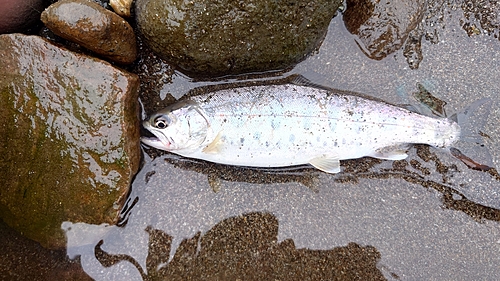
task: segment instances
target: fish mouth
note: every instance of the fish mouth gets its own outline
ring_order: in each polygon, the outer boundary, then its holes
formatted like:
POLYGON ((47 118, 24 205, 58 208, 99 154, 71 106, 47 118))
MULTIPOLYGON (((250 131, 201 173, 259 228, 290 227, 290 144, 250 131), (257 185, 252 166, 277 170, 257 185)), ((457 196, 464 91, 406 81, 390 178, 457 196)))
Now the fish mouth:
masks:
POLYGON ((145 128, 141 128, 141 139, 140 137, 141 142, 149 146, 162 150, 170 150, 173 142, 171 139, 165 136, 162 138, 157 137, 156 135, 149 130, 145 128))
POLYGON ((165 142, 160 139, 161 138, 153 137, 148 137, 144 136, 140 138, 141 142, 147 145, 158 149, 165 150, 170 150, 170 148, 172 143, 170 142, 165 142))

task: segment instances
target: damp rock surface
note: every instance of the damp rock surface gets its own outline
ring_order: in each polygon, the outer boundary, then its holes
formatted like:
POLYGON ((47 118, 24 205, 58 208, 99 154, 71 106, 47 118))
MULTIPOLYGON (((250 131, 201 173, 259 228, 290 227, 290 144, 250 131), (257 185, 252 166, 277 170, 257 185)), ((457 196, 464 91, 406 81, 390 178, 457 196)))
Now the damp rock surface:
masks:
POLYGON ((46 247, 56 248, 66 245, 61 225, 63 221, 103 223, 113 224, 117 221, 119 212, 134 175, 138 169, 140 157, 137 96, 138 86, 138 76, 120 70, 101 60, 73 53, 54 45, 39 37, 16 34, 0 35, 0 135, 0 217, 10 226, 46 247))
POLYGON ((139 29, 146 41, 156 53, 177 66, 186 73, 205 77, 286 69, 299 62, 318 47, 326 34, 328 25, 342 1, 264 1, 260 0, 240 1, 223 1, 137 0, 136 5, 136 18, 139 29))
POLYGON ((408 37, 410 32, 417 27, 418 23, 422 20, 425 8, 425 2, 422 0, 413 1, 413 0, 380 1, 370 0, 346 0, 347 9, 344 15, 344 23, 349 32, 357 36, 357 44, 367 56, 373 59, 380 60, 400 49, 403 45, 408 37))
POLYGON ((40 11, 43 10, 44 4, 44 0, 2 0, 0 4, 0 34, 15 32, 20 32, 25 30, 34 24, 38 19, 39 21, 40 11))
POLYGON ((105 9, 96 3, 88 0, 61 0, 50 6, 42 13, 41 18, 45 25, 56 34, 66 39, 77 43, 86 48, 111 60, 121 64, 129 64, 133 62, 137 55, 137 49, 134 31, 127 21, 111 11, 105 9))

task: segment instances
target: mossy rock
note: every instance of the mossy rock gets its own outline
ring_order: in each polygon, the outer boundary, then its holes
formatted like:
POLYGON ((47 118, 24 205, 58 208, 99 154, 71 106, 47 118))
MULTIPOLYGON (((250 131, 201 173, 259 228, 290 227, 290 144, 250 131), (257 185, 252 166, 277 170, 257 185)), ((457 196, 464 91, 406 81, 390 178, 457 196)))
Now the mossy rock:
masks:
POLYGON ((259 72, 285 69, 301 61, 309 54, 319 47, 327 31, 328 25, 343 1, 338 0, 296 1, 286 1, 282 0, 272 1, 263 0, 231 1, 226 0, 216 1, 212 0, 196 1, 168 0, 136 0, 136 17, 139 29, 152 49, 162 57, 178 66, 185 73, 200 76, 218 76, 254 72, 259 72))
POLYGON ((0 158, 0 216, 6 223, 26 236, 50 248, 65 247, 65 237, 60 225, 63 221, 83 222, 95 224, 116 222, 133 177, 138 169, 140 157, 137 94, 139 85, 137 76, 117 69, 106 62, 62 49, 39 37, 16 34, 0 35, 0 158))

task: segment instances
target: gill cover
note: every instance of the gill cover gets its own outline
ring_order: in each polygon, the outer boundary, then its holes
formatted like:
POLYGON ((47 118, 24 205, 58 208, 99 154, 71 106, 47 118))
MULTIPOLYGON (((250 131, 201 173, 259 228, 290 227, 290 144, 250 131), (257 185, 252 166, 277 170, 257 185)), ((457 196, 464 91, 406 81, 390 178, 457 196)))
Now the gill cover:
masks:
POLYGON ((144 128, 148 130, 155 136, 154 138, 142 137, 141 141, 149 146, 168 151, 184 151, 195 150, 205 141, 210 124, 206 115, 197 103, 193 101, 184 101, 172 105, 152 115, 146 120, 143 123, 144 128))

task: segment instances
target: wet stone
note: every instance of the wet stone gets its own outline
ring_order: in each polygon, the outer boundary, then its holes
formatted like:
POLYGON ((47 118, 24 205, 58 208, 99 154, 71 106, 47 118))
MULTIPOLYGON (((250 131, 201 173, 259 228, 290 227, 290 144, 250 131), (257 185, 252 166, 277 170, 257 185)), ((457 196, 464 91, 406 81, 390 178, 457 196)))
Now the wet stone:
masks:
POLYGON ((373 0, 347 0, 347 10, 345 11, 343 19, 347 29, 353 34, 358 36, 356 41, 364 53, 369 57, 373 59, 380 60, 400 49, 407 39, 411 31, 414 30, 422 19, 425 8, 425 1, 421 0, 401 0, 391 1, 387 0, 383 1, 373 0))
POLYGON ((109 4, 118 15, 125 17, 129 17, 131 16, 131 12, 130 12, 133 0, 110 0, 109 4))
POLYGON ((61 0, 50 6, 42 13, 41 18, 44 24, 52 31, 59 36, 71 41, 75 42, 92 51, 120 64, 129 64, 133 62, 137 55, 137 50, 135 36, 133 29, 123 18, 112 12, 91 1, 85 0, 61 0))
POLYGON ((80 264, 80 259, 70 260, 67 256, 66 249, 56 250, 45 249, 38 243, 24 237, 7 226, 0 219, 0 237, 2 237, 0 248, 0 276, 2 280, 70 280, 89 281, 94 280, 86 274, 80 264))
POLYGON ((106 62, 62 49, 39 37, 16 34, 0 35, 0 126, 0 216, 7 224, 27 237, 39 242, 46 247, 56 248, 65 246, 64 233, 61 229, 61 223, 65 221, 99 224, 116 222, 133 177, 138 169, 140 157, 137 94, 139 85, 137 76, 117 69, 106 62))
POLYGON ((318 47, 324 38, 330 21, 343 1, 326 1, 322 0, 312 1, 272 1, 260 0, 238 1, 225 1, 137 0, 136 5, 136 18, 139 29, 150 47, 163 58, 174 64, 187 74, 206 77, 286 69, 301 61, 318 47))
POLYGON ((20 32, 24 31, 34 24, 39 18, 40 12, 43 8, 44 0, 2 0, 0 3, 0 34, 7 33, 16 32, 20 32))

